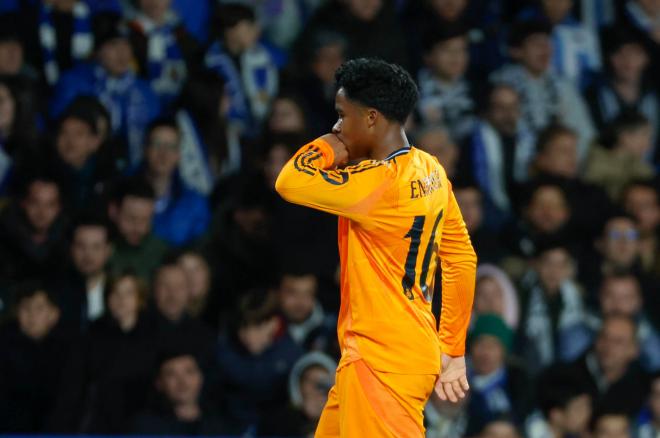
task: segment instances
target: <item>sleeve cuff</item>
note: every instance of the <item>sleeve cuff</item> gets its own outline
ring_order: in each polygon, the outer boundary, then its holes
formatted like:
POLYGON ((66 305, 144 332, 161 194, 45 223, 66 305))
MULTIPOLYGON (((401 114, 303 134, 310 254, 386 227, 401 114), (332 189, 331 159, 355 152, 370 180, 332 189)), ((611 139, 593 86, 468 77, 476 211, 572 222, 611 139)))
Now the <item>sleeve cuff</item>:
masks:
POLYGON ((325 164, 323 169, 328 169, 332 167, 335 159, 335 154, 333 149, 331 145, 326 141, 319 137, 312 142, 312 144, 318 147, 320 151, 323 156, 325 164))

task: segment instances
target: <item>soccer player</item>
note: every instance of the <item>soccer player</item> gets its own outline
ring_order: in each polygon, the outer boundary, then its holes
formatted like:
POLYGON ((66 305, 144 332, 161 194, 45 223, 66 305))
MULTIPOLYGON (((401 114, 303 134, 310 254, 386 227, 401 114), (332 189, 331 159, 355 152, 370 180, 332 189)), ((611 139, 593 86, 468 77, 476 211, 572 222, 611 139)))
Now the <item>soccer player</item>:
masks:
POLYGON ((371 59, 357 59, 345 63, 336 72, 337 92, 335 105, 339 117, 330 134, 326 134, 301 148, 282 170, 276 183, 276 189, 287 201, 340 215, 338 236, 341 265, 341 306, 338 323, 338 332, 342 354, 334 386, 331 390, 316 432, 316 437, 419 437, 424 435, 423 408, 434 387, 441 399, 456 402, 468 389, 464 356, 466 331, 472 307, 476 266, 476 257, 445 171, 434 157, 408 144, 403 125, 418 99, 418 91, 410 75, 398 66, 371 59), (442 313, 439 330, 431 310, 432 293, 438 258, 442 268, 442 313))

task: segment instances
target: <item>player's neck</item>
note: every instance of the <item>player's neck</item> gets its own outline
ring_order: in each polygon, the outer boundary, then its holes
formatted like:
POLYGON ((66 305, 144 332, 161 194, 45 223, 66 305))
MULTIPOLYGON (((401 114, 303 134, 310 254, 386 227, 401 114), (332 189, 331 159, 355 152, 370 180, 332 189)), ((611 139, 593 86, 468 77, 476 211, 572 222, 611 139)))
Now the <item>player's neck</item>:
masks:
POLYGON ((375 160, 382 160, 389 156, 391 153, 403 148, 408 148, 410 145, 402 126, 393 126, 385 131, 384 135, 379 140, 371 153, 371 158, 375 160))

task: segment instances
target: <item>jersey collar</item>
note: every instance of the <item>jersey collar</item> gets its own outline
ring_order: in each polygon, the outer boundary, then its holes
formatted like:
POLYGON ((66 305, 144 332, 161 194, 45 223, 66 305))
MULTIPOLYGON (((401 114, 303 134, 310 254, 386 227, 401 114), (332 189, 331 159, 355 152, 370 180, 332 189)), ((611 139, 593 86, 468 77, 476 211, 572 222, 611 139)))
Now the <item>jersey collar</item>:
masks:
POLYGON ((405 148, 401 148, 393 152, 384 159, 384 161, 386 161, 398 156, 401 155, 408 153, 411 149, 410 147, 403 147, 405 148))

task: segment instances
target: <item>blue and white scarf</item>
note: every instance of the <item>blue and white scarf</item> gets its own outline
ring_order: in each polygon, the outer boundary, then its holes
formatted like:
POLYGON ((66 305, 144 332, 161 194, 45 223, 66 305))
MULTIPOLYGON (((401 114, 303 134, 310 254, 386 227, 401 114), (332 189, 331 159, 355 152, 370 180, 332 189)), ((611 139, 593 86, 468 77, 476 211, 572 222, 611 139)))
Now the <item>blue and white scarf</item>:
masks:
POLYGON ((187 76, 187 67, 176 37, 176 30, 179 25, 179 18, 173 13, 169 13, 164 25, 158 25, 149 18, 143 14, 138 15, 135 20, 142 30, 147 39, 147 77, 154 92, 160 97, 171 100, 177 96, 187 76))
POLYGON ((508 375, 505 367, 501 367, 489 375, 473 375, 470 381, 472 385, 473 397, 470 404, 471 408, 476 410, 489 416, 496 416, 499 414, 510 413, 512 410, 512 405, 507 390, 508 375))
POLYGON ((588 85, 591 74, 601 70, 600 44, 595 32, 571 18, 555 26, 552 33, 553 51, 553 68, 556 73, 570 80, 578 87, 583 89, 588 85))
POLYGON ((491 80, 497 84, 502 83, 510 86, 518 92, 521 102, 522 118, 529 127, 537 132, 547 126, 558 113, 561 108, 561 100, 560 87, 556 76, 547 71, 543 76, 535 78, 521 65, 511 64, 493 73, 491 80))
MULTIPOLYGON (((657 144, 658 136, 658 127, 660 123, 660 111, 658 95, 653 90, 646 90, 639 98, 634 106, 635 110, 646 117, 650 122, 652 128, 653 142, 654 146, 657 144)), ((597 94, 597 100, 600 111, 602 112, 603 122, 608 122, 614 119, 621 113, 624 108, 624 104, 618 95, 612 87, 607 84, 598 89, 597 94)), ((647 154, 647 159, 650 161, 654 155, 655 146, 647 154)))
POLYGON ((601 28, 613 24, 616 17, 616 12, 614 0, 582 0, 580 6, 580 21, 586 26, 596 32, 601 28))
MULTIPOLYGON (((503 211, 509 211, 511 206, 507 193, 504 171, 504 162, 503 147, 500 135, 486 120, 480 120, 476 125, 472 141, 475 177, 478 183, 499 209, 503 211)), ((534 155, 535 149, 535 138, 531 131, 525 128, 521 122, 517 131, 514 158, 513 176, 516 182, 524 182, 528 176, 528 167, 534 155)))
POLYGON ((475 121, 475 104, 471 96, 469 83, 465 79, 461 79, 453 83, 446 83, 441 81, 428 69, 422 69, 419 73, 418 80, 420 92, 420 97, 418 108, 421 117, 426 124, 436 124, 441 123, 447 127, 454 141, 462 141, 471 131, 475 121))
POLYGON ((177 124, 181 133, 181 158, 179 166, 180 175, 185 184, 202 195, 211 195, 216 179, 236 172, 240 170, 242 159, 242 151, 238 135, 233 125, 228 126, 227 141, 227 156, 224 162, 220 164, 220 168, 216 175, 211 166, 207 147, 194 121, 186 110, 179 110, 176 115, 177 124))
POLYGON ((135 86, 137 79, 133 72, 128 72, 120 77, 110 77, 101 66, 97 66, 94 71, 95 79, 95 94, 107 109, 110 115, 112 130, 115 134, 123 134, 127 140, 129 162, 131 166, 137 165, 142 159, 142 149, 143 133, 152 116, 146 96, 135 86))
MULTIPOLYGON (((524 322, 523 331, 528 343, 535 350, 538 366, 542 368, 549 365, 558 360, 566 360, 562 355, 562 345, 555 345, 554 336, 546 294, 538 283, 530 290, 530 299, 528 305, 526 318, 524 322)), ((574 282, 570 280, 565 280, 560 287, 559 293, 561 297, 562 306, 559 317, 557 329, 561 343, 561 333, 583 323, 584 319, 584 311, 581 293, 574 282)))
POLYGON ((636 27, 648 33, 654 32, 654 30, 660 28, 660 16, 654 17, 648 15, 636 1, 628 1, 625 8, 625 13, 636 27))
POLYGON ((241 55, 239 60, 240 66, 239 70, 220 42, 215 42, 208 51, 205 57, 205 66, 219 73, 226 80, 226 88, 229 94, 231 105, 228 116, 230 120, 239 123, 245 135, 250 135, 252 130, 258 126, 267 114, 272 99, 278 91, 279 81, 278 71, 268 51, 262 46, 258 44, 241 55))
MULTIPOLYGON (((39 35, 43 56, 45 76, 49 85, 55 84, 59 78, 60 74, 60 66, 58 66, 56 57, 57 43, 56 31, 52 21, 52 16, 53 6, 41 3, 39 15, 39 35)), ((93 36, 91 26, 91 16, 89 8, 86 3, 79 1, 74 5, 72 12, 73 18, 73 31, 71 43, 71 54, 73 59, 77 61, 85 60, 91 53, 93 48, 93 36)))

